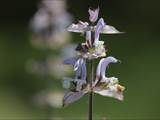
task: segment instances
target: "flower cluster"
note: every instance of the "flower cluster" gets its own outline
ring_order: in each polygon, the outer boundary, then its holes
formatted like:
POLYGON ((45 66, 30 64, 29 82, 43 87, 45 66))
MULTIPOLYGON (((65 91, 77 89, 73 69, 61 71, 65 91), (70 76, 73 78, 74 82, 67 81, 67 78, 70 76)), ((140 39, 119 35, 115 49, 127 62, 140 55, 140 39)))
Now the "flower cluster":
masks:
POLYGON ((54 107, 57 108, 62 107, 62 101, 64 94, 62 91, 57 89, 56 84, 50 86, 49 84, 51 83, 51 79, 54 80, 53 82, 57 81, 62 78, 60 77, 69 74, 70 70, 69 66, 63 66, 62 62, 61 61, 62 59, 66 59, 66 56, 71 56, 74 52, 75 45, 73 44, 68 44, 70 40, 70 33, 66 31, 66 28, 70 25, 72 21, 72 17, 67 11, 67 0, 40 0, 38 3, 37 10, 30 21, 29 26, 30 30, 30 41, 33 47, 36 52, 33 57, 27 60, 26 63, 26 67, 25 65, 27 72, 28 72, 34 75, 40 79, 40 81, 44 83, 36 93, 32 96, 35 103, 38 107, 42 107, 46 108, 50 111, 51 111, 50 107, 54 107))
POLYGON ((66 0, 42 0, 38 6, 38 10, 33 17, 30 24, 31 30, 32 30, 34 34, 32 36, 32 41, 31 41, 34 46, 40 48, 47 48, 55 50, 61 48, 68 43, 70 38, 70 34, 64 30, 70 24, 72 20, 72 16, 66 11, 66 0))
POLYGON ((64 61, 64 65, 65 64, 73 66, 75 73, 75 77, 73 78, 64 77, 63 87, 70 90, 69 92, 65 94, 63 101, 63 105, 65 106, 78 100, 87 93, 91 91, 93 92, 101 95, 115 98, 119 100, 123 100, 123 92, 125 88, 119 84, 118 78, 114 77, 107 77, 106 74, 106 69, 110 63, 116 63, 120 62, 119 60, 111 56, 106 57, 101 59, 97 67, 95 79, 90 83, 87 79, 87 68, 86 66, 87 62, 93 61, 95 59, 106 56, 106 50, 104 45, 104 41, 100 41, 100 34, 117 34, 122 33, 112 26, 108 25, 104 22, 103 18, 98 19, 99 12, 99 8, 95 9, 96 10, 89 9, 89 15, 90 25, 88 22, 84 22, 80 21, 76 24, 73 24, 69 26, 67 30, 71 32, 82 33, 85 37, 85 42, 78 45, 75 50, 77 51, 77 56, 72 58, 70 58, 64 61))
POLYGON ((65 70, 61 60, 62 59, 66 59, 65 55, 71 55, 70 53, 71 49, 74 45, 75 44, 68 44, 70 39, 70 33, 65 30, 71 23, 72 19, 72 16, 67 12, 66 7, 66 0, 41 0, 39 4, 38 5, 37 10, 30 22, 31 33, 30 36, 31 36, 30 40, 33 47, 39 51, 36 52, 42 52, 45 54, 45 58, 42 53, 41 55, 44 57, 32 58, 26 62, 26 68, 28 72, 42 76, 50 76, 54 78, 54 80, 59 79, 60 79, 62 75, 64 75, 68 74, 68 66, 65 66, 65 70), (57 55, 57 50, 60 54, 57 55), (47 52, 50 51, 49 53, 47 52))

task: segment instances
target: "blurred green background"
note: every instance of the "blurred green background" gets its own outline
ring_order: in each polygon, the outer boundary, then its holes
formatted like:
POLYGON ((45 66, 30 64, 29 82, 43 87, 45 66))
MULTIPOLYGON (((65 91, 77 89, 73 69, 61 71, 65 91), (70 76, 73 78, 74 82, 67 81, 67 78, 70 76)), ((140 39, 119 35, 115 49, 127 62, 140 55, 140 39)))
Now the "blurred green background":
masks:
MULTIPOLYGON (((153 120, 154 119, 160 119, 160 92, 160 77, 159 79, 160 71, 160 30, 160 1, 158 0, 113 0, 67 0, 68 10, 75 18, 75 20, 88 20, 88 9, 90 6, 94 7, 99 5, 101 9, 100 12, 100 16, 104 17, 105 21, 109 24, 113 25, 121 31, 126 32, 124 35, 102 35, 101 39, 106 41, 109 48, 108 55, 112 55, 122 60, 122 64, 118 65, 111 65, 108 72, 109 76, 114 76, 118 77, 122 85, 125 85, 126 89, 124 93, 125 97, 124 102, 120 102, 114 99, 103 97, 98 95, 94 95, 94 116, 95 120, 102 120, 104 117, 110 120, 123 119, 127 120, 134 119, 138 120, 143 119, 153 120)), ((87 104, 87 96, 84 97, 79 101, 65 108, 60 109, 50 108, 40 108, 35 106, 32 100, 32 96, 37 92, 44 89, 47 85, 46 81, 42 78, 27 72, 25 66, 27 60, 36 56, 43 56, 43 51, 37 50, 31 45, 29 40, 30 32, 28 28, 29 21, 37 9, 38 0, 18 0, 6 1, 2 0, 0 6, 0 84, 0 119, 16 120, 29 119, 37 120, 44 119, 46 120, 49 117, 62 120, 69 119, 83 119, 87 118, 88 105, 87 104)), ((57 90, 63 90, 61 84, 61 80, 50 79, 50 85, 57 86, 57 90)), ((73 39, 82 41, 83 39, 77 34, 73 34, 73 39)))

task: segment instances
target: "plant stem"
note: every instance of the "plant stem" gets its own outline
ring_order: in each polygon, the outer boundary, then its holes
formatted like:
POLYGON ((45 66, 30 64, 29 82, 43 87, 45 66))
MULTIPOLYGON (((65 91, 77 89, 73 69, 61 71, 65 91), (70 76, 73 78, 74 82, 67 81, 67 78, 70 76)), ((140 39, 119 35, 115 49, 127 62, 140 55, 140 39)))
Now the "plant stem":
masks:
POLYGON ((88 120, 94 120, 92 119, 93 117, 93 97, 92 84, 94 77, 94 69, 93 60, 91 60, 91 67, 90 65, 91 69, 91 73, 90 82, 90 86, 91 90, 89 94, 89 113, 88 120))
POLYGON ((89 94, 89 119, 87 120, 92 120, 92 118, 93 114, 92 116, 93 110, 93 94, 92 90, 89 94))

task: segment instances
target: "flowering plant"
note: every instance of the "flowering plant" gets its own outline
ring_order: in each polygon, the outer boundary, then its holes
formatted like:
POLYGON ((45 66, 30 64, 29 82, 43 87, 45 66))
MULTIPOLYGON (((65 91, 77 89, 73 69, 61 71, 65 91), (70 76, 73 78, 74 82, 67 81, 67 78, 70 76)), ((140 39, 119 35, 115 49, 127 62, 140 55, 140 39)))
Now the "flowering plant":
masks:
POLYGON ((114 77, 110 77, 106 76, 106 69, 110 63, 116 63, 120 62, 119 60, 114 57, 110 56, 101 59, 97 67, 96 74, 95 76, 94 73, 94 60, 101 57, 105 57, 106 55, 106 51, 107 51, 104 46, 104 42, 99 40, 100 36, 100 34, 117 34, 122 33, 117 30, 117 29, 110 25, 108 25, 104 22, 103 18, 98 19, 99 9, 100 8, 94 9, 96 10, 89 9, 89 19, 91 24, 87 23, 89 22, 84 22, 80 21, 76 24, 73 24, 69 26, 67 30, 71 32, 81 33, 85 36, 85 40, 86 39, 84 43, 79 44, 75 50, 77 51, 77 56, 73 58, 70 58, 66 60, 64 60, 64 64, 71 65, 73 66, 75 72, 75 76, 76 77, 72 78, 65 77, 64 80, 63 87, 69 89, 69 92, 65 94, 63 101, 63 105, 66 106, 78 100, 83 96, 88 93, 89 93, 89 120, 92 120, 92 105, 93 93, 96 93, 101 95, 104 96, 112 97, 122 101, 123 99, 123 92, 125 88, 119 84, 118 78, 114 77), (98 20, 97 24, 96 23, 97 19, 98 20), (87 68, 87 64, 88 66, 88 71, 87 68), (86 72, 89 71, 88 73, 86 72))

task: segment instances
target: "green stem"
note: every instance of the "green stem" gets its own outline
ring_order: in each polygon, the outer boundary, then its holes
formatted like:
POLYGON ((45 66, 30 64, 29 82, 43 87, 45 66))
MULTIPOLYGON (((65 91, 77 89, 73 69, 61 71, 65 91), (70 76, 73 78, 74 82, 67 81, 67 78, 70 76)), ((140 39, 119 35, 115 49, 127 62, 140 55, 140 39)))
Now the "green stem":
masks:
POLYGON ((92 85, 94 78, 94 67, 93 63, 94 65, 93 60, 91 60, 91 67, 90 65, 91 69, 91 75, 90 79, 89 83, 90 81, 90 86, 91 90, 89 94, 89 113, 88 120, 94 120, 92 119, 93 117, 93 96, 92 85))

